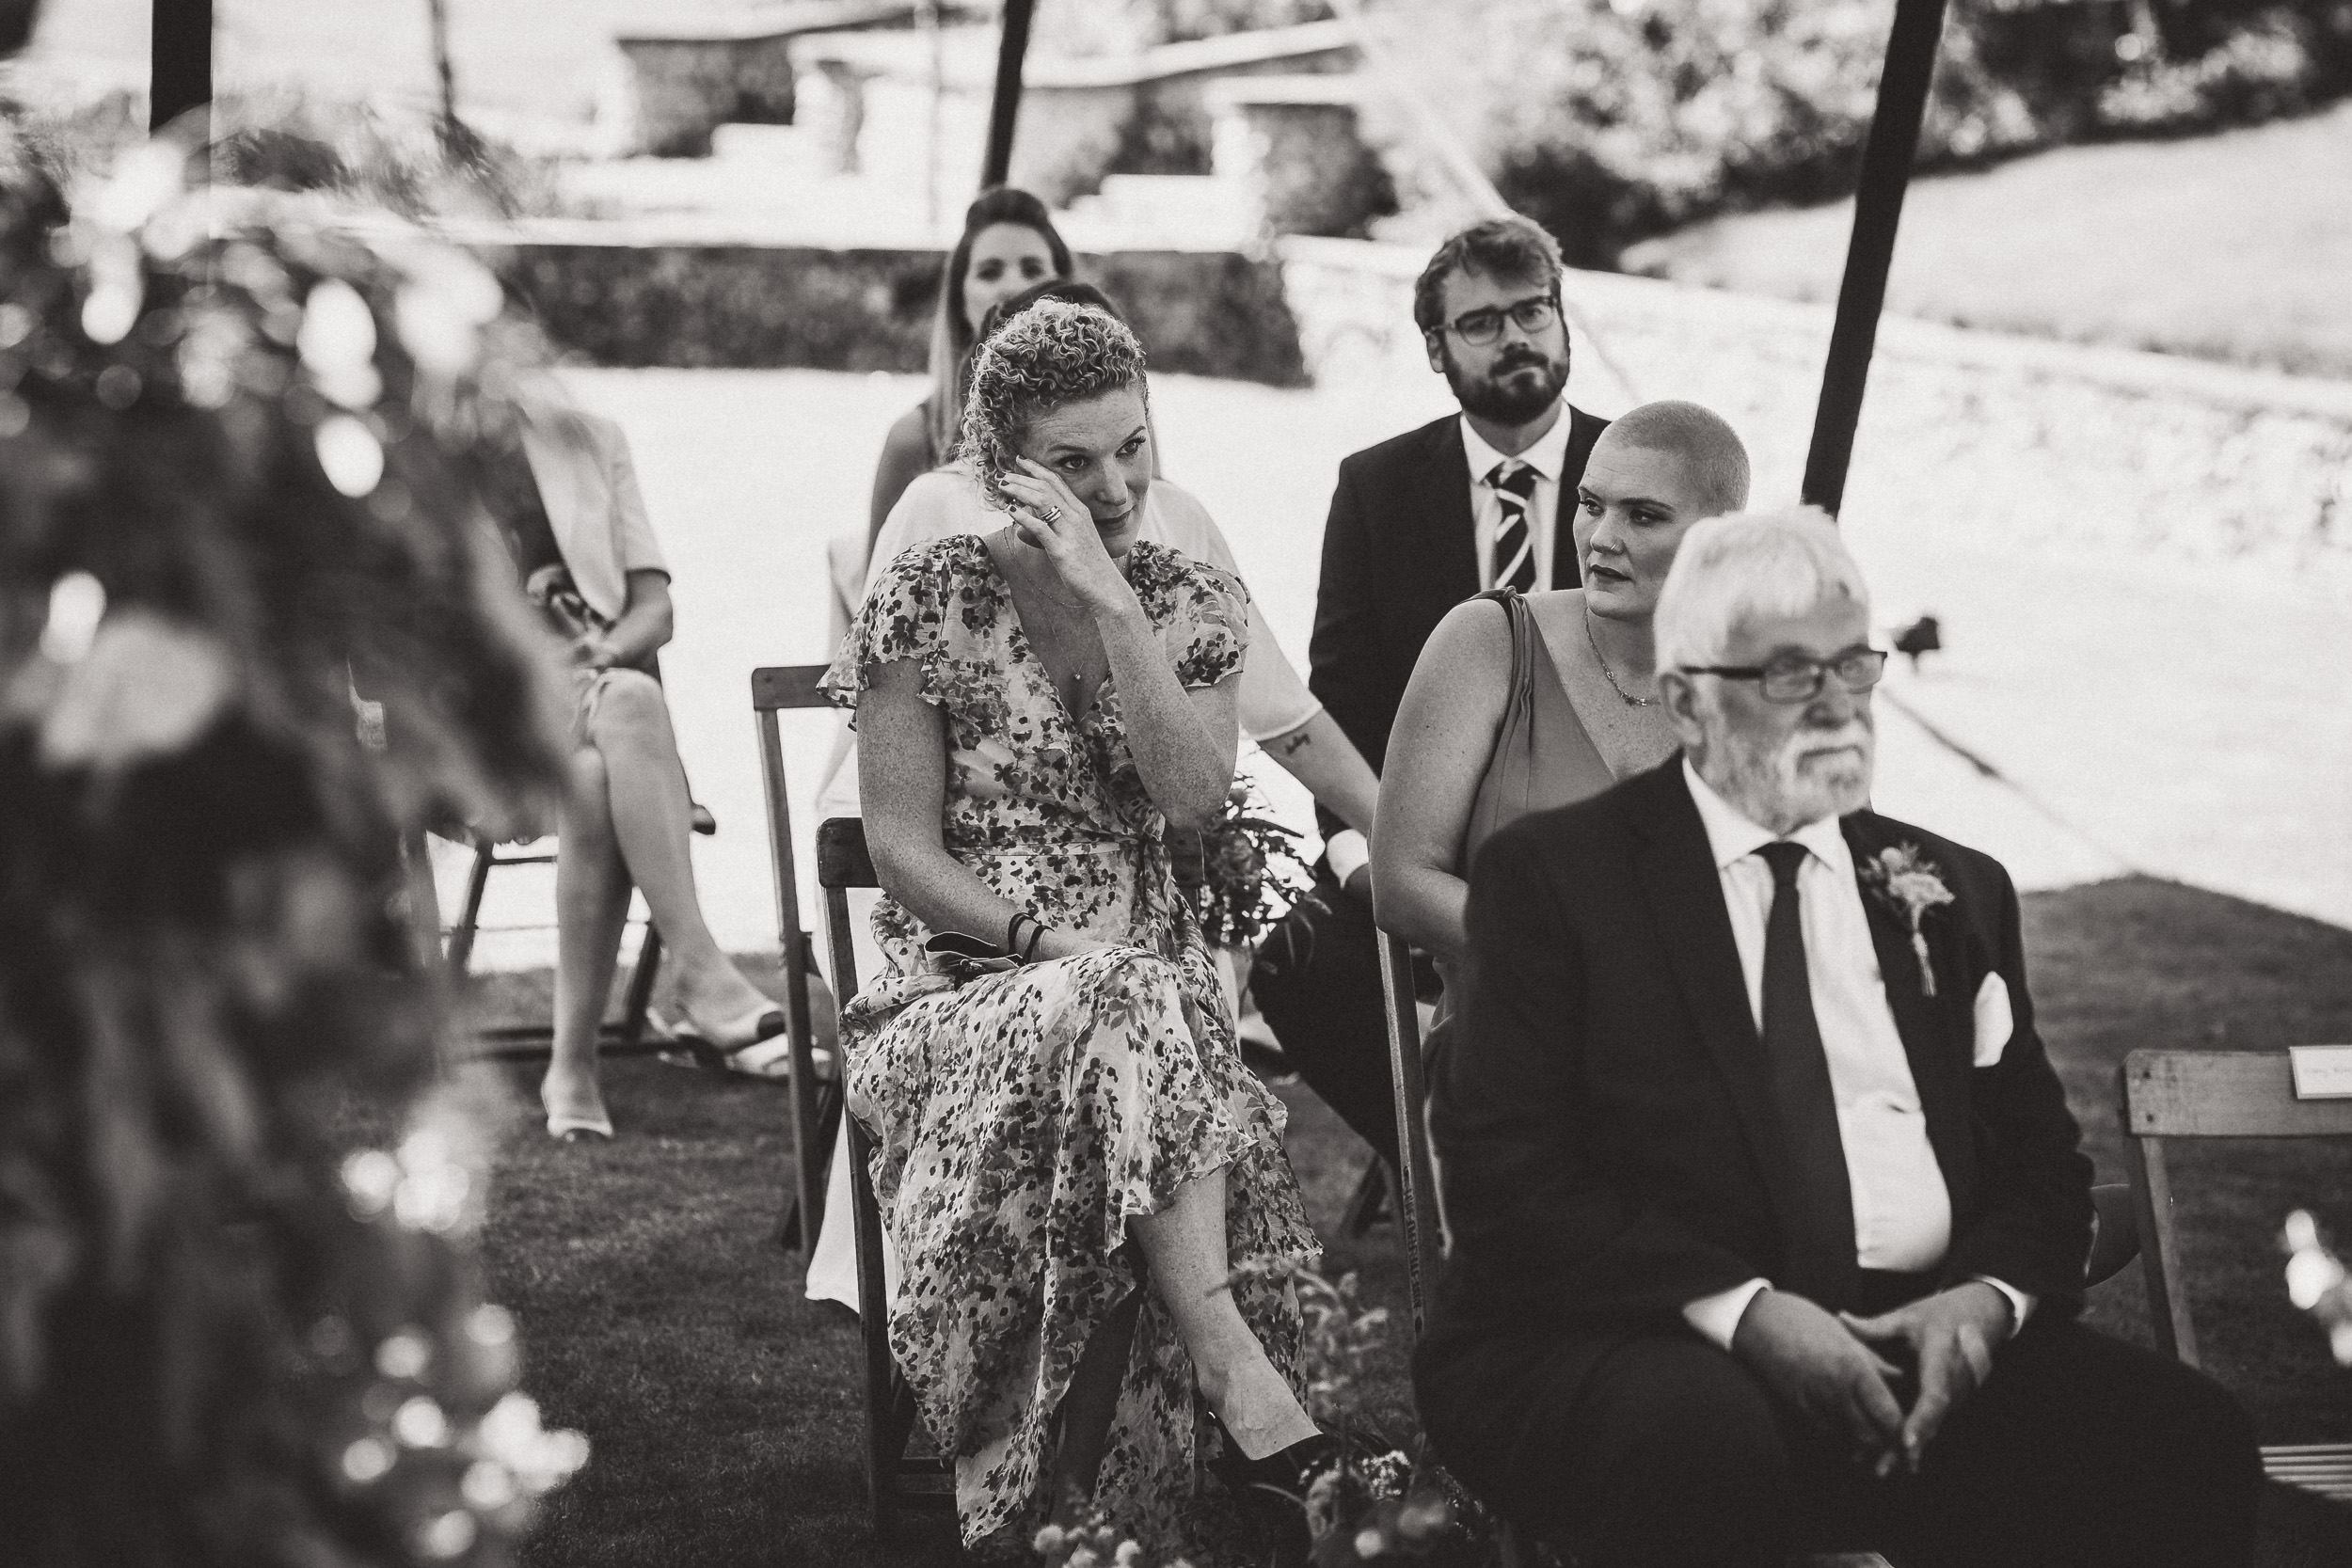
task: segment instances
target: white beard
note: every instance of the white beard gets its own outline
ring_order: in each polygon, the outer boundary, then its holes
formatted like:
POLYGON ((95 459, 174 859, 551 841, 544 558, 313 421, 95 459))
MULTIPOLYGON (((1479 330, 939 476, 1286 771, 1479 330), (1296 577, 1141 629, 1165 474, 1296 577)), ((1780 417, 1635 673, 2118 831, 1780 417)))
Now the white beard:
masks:
POLYGON ((1835 728, 1802 727, 1775 748, 1766 749, 1725 725, 1709 736, 1709 757, 1720 758, 1725 778, 1709 782, 1727 801, 1758 825, 1781 833, 1862 809, 1869 800, 1875 759, 1875 728, 1867 710, 1835 728))

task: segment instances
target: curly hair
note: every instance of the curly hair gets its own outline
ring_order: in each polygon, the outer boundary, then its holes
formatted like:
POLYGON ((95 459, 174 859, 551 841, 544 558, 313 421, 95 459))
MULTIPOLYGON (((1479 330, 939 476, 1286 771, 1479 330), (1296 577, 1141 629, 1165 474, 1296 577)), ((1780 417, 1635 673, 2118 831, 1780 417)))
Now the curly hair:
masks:
POLYGON ((1144 352, 1134 335, 1109 310, 1047 298, 1009 320, 976 351, 965 398, 960 455, 969 463, 993 505, 1008 506, 997 483, 1011 469, 1021 443, 1037 417, 1064 405, 1131 387, 1146 390, 1144 352))

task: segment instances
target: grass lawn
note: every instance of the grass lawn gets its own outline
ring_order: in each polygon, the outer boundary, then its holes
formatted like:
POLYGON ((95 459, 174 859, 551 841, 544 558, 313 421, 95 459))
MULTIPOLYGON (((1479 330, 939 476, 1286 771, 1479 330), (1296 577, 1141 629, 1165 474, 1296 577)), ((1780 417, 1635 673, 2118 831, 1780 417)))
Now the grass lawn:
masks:
MULTIPOLYGON (((1920 178, 1907 196, 1885 303, 1895 313, 2085 342, 2177 353, 2316 374, 2352 377, 2352 102, 2307 118, 2184 141, 2122 143, 2055 150, 1979 172, 1920 178)), ((1714 220, 1631 249, 1628 269, 1740 292, 1822 302, 1836 298, 1851 221, 1851 201, 1820 208, 1756 213, 1714 220)))
MULTIPOLYGON (((527 1558, 535 1568, 947 1565, 958 1558, 948 1529, 918 1527, 887 1550, 871 1540, 862 1516, 856 1324, 846 1312, 803 1300, 798 1263, 772 1242, 788 1157, 785 1095, 771 1085, 679 1070, 643 1058, 609 1063, 608 1092, 623 1135, 610 1147, 551 1145, 524 1124, 504 1159, 486 1242, 495 1296, 518 1311, 528 1349, 526 1381, 553 1423, 585 1429, 596 1444, 590 1467, 555 1499, 527 1558)), ((2104 1180, 2122 1179, 2114 1102, 2115 1063, 2136 1045, 2257 1048, 2352 1037, 2352 932, 2175 884, 2137 878, 2028 896, 2025 909, 2041 1019, 2104 1180)), ((2352 1237, 2344 1148, 2236 1147, 2186 1159, 2180 1181, 2209 1365, 2257 1411, 2266 1441, 2352 1438, 2352 1375, 2328 1363, 2318 1329, 2285 1303, 2273 1237, 2288 1209, 2309 1204, 2352 1237)), ((1316 1220, 1329 1235, 1365 1153, 1310 1093, 1292 1085, 1293 1153, 1316 1220)), ((2265 1564, 2317 1564, 2351 1543, 2318 1511, 2274 1498, 2265 1528, 2265 1564)), ((1382 1225, 1359 1243, 1333 1244, 1329 1266, 1361 1271, 1368 1297, 1404 1310, 1394 1230, 1382 1225)), ((1365 1417, 1399 1433, 1412 1430, 1400 1333, 1372 1384, 1365 1417)), ((2136 1269, 2094 1294, 2091 1321, 2124 1337, 2146 1338, 2140 1282, 2136 1269)), ((500 980, 498 1002, 507 1006, 532 983, 500 980)), ((514 1069, 526 1099, 531 1072, 514 1069)))

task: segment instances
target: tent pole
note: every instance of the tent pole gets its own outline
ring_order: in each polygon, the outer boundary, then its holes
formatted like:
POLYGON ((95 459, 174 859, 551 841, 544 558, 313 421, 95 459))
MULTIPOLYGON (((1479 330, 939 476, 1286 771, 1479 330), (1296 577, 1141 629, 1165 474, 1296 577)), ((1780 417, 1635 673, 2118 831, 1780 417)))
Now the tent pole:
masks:
POLYGON ((1023 89, 1023 66, 1028 41, 1035 0, 1004 0, 999 53, 993 88, 981 188, 985 190, 1003 183, 1008 180, 1015 124, 1023 89))
POLYGON ((213 100, 213 0, 151 0, 151 133, 159 131, 190 111, 208 105, 213 100))
POLYGON ((1901 210, 1921 126, 1945 11, 1945 0, 1898 0, 1874 113, 1862 161, 1851 232, 1802 491, 1804 499, 1835 515, 1840 510, 1901 210))

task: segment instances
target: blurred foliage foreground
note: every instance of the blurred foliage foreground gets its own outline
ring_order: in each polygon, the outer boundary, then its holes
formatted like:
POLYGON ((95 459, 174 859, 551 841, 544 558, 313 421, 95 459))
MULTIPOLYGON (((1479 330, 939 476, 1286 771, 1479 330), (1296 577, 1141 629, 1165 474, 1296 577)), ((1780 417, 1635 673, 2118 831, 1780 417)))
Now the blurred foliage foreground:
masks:
POLYGON ((403 843, 428 822, 466 819, 494 832, 543 800, 560 760, 561 690, 478 501, 490 454, 511 450, 518 376, 538 348, 477 265, 422 242, 341 240, 308 198, 183 195, 184 151, 162 141, 124 153, 108 182, 62 198, 18 147, 0 184, 0 1560, 14 1565, 504 1562, 540 1496, 585 1457, 577 1434, 548 1432, 518 1392, 513 1319, 483 1300, 474 1245, 487 1161, 481 1118, 437 1070, 446 1012, 402 911, 403 843), (325 1134, 320 1103, 353 1091, 418 1105, 392 1147, 341 1156, 325 1134), (362 693, 384 720, 363 736, 354 712, 362 693))

